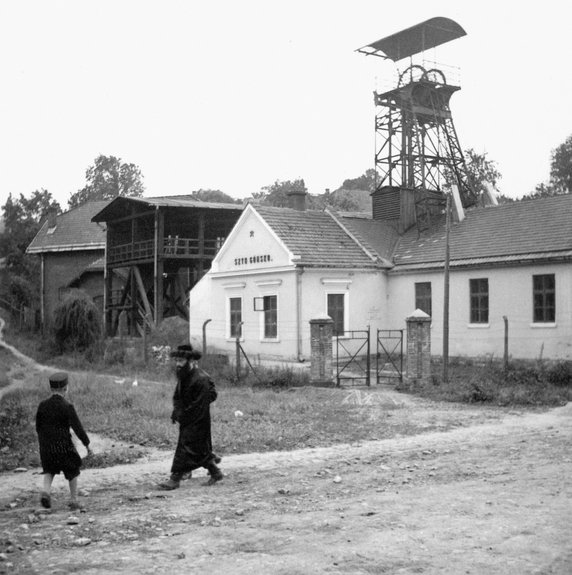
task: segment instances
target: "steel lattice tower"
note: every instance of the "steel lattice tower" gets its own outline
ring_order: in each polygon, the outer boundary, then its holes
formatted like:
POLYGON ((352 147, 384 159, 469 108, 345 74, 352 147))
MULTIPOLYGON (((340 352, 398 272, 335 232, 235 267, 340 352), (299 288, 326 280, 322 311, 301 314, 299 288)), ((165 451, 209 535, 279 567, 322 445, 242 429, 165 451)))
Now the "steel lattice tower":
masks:
MULTIPOLYGON (((436 68, 427 69, 417 64, 412 64, 400 75, 396 88, 382 93, 374 92, 376 115, 375 121, 376 139, 375 164, 377 177, 376 191, 404 189, 417 191, 415 205, 418 226, 432 210, 431 205, 441 205, 445 197, 443 190, 452 183, 457 184, 463 206, 467 207, 476 203, 478 199, 469 186, 464 158, 452 117, 450 106, 450 98, 461 87, 448 84, 444 72, 436 68)), ((465 35, 464 30, 452 20, 445 18, 434 18, 359 49, 362 54, 379 56, 397 61, 465 35)))

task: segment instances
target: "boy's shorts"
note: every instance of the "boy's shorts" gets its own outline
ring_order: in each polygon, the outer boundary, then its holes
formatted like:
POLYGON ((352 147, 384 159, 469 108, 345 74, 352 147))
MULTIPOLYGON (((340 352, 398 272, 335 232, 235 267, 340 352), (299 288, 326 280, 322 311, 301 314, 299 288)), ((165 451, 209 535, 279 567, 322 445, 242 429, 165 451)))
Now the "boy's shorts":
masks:
POLYGON ((69 482, 80 475, 80 470, 78 466, 74 468, 58 469, 57 470, 53 469, 49 469, 43 468, 43 474, 57 475, 61 472, 63 472, 64 476, 69 482))

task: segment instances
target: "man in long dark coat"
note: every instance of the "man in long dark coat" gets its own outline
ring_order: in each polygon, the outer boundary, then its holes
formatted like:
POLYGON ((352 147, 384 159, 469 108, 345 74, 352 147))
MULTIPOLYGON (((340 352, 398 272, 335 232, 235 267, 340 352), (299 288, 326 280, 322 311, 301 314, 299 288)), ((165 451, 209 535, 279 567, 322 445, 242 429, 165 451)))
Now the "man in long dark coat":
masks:
POLYGON ((200 352, 193 349, 191 345, 181 345, 170 356, 176 359, 177 379, 177 384, 173 397, 173 410, 171 418, 174 423, 179 422, 179 437, 171 469, 171 476, 167 482, 160 484, 160 488, 170 490, 178 488, 184 475, 189 473, 198 468, 203 467, 207 469, 210 477, 206 485, 212 485, 223 479, 223 474, 216 464, 220 459, 212 452, 210 409, 210 403, 216 400, 217 394, 214 383, 208 374, 199 368, 197 363, 201 356, 200 352))

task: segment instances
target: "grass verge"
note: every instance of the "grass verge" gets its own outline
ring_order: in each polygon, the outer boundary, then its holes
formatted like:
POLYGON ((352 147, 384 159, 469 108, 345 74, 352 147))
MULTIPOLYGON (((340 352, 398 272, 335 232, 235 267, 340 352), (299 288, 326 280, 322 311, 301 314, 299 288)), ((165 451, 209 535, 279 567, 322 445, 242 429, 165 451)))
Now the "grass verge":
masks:
POLYGON ((401 390, 433 400, 474 404, 478 403, 500 406, 515 406, 536 407, 561 406, 572 400, 572 362, 560 361, 551 362, 538 360, 534 362, 514 361, 505 369, 501 364, 493 362, 479 362, 453 363, 449 368, 449 379, 445 383, 441 377, 442 365, 436 362, 432 367, 433 376, 430 381, 423 384, 403 385, 401 390))

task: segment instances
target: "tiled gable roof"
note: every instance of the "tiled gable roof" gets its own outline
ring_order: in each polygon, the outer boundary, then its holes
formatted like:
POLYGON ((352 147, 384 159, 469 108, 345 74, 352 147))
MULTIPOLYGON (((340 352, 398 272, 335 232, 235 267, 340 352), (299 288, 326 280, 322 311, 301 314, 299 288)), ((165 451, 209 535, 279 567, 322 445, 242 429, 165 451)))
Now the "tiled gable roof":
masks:
POLYGON ((343 217, 342 220, 356 236, 362 244, 382 258, 387 261, 388 267, 392 266, 391 261, 395 246, 399 238, 399 235, 396 227, 387 222, 370 219, 365 219, 361 217, 343 217))
POLYGON ((98 249, 104 250, 106 239, 106 229, 104 225, 92 222, 91 218, 105 207, 110 201, 99 201, 95 202, 88 202, 78 207, 57 216, 55 229, 50 230, 46 220, 40 230, 27 248, 27 253, 35 253, 98 249))
MULTIPOLYGON (((572 257, 572 193, 560 196, 515 202, 487 208, 474 208, 466 212, 466 218, 461 222, 452 224, 450 232, 450 260, 452 265, 464 265, 494 263, 505 263, 561 257, 572 257)), ((443 264, 445 252, 445 222, 443 217, 430 228, 419 235, 415 226, 401 237, 394 252, 394 262, 398 269, 435 267, 443 264)))
POLYGON ((368 255, 368 251, 337 222, 335 218, 327 212, 311 210, 301 211, 288 208, 279 208, 260 205, 253 205, 254 210, 259 213, 268 225, 294 255, 297 259, 297 264, 312 267, 351 268, 378 268, 382 265, 378 258, 368 255))

